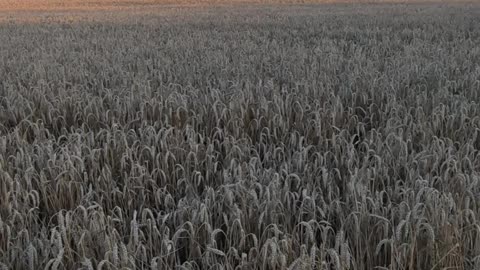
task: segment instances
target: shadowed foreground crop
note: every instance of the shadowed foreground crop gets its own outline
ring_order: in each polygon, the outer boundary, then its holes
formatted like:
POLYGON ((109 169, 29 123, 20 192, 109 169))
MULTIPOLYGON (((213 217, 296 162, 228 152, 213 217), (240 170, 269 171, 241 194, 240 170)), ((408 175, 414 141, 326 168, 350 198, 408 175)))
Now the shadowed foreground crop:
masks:
POLYGON ((156 16, 154 12, 134 16, 83 14, 83 20, 51 19, 0 23, 0 269, 382 269, 401 270, 480 269, 480 47, 480 7, 473 5, 397 5, 323 5, 182 8, 156 16))

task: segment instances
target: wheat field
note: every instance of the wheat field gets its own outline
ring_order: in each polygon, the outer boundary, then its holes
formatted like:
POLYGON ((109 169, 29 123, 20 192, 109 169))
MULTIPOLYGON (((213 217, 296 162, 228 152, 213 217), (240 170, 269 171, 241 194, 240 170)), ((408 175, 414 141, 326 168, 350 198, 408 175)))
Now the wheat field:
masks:
POLYGON ((316 4, 187 5, 158 3, 139 5, 135 2, 95 9, 89 1, 88 8, 29 8, 3 4, 0 14, 0 269, 233 269, 417 270, 480 269, 480 5, 474 3, 316 4))

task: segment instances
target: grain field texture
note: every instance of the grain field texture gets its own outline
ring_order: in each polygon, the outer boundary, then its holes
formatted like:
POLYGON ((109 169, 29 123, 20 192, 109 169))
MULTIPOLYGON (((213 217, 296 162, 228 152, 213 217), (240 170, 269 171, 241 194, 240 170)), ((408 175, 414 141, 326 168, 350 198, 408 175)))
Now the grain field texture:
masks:
POLYGON ((0 269, 262 269, 403 270, 480 269, 480 5, 473 3, 264 4, 240 5, 128 5, 102 9, 88 4, 88 8, 28 9, 5 4, 0 13, 0 269))

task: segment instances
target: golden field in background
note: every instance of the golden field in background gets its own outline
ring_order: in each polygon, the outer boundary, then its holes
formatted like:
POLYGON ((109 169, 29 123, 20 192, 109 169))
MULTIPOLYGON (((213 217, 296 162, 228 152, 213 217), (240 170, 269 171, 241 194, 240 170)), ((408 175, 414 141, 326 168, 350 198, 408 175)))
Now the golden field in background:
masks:
POLYGON ((339 13, 340 9, 332 7, 339 5, 346 5, 347 9, 356 9, 362 13, 371 13, 365 8, 371 5, 388 4, 400 5, 405 4, 426 5, 430 8, 445 4, 452 6, 456 5, 475 4, 475 0, 422 0, 418 1, 412 0, 89 0, 85 1, 79 0, 64 1, 58 0, 0 0, 0 23, 8 22, 21 23, 60 22, 69 22, 90 20, 113 21, 135 20, 139 16, 158 16, 176 14, 183 11, 195 9, 197 13, 201 9, 212 7, 216 9, 224 7, 228 13, 248 9, 254 12, 260 6, 276 9, 287 6, 290 8, 280 12, 291 12, 293 8, 297 13, 309 12, 310 5, 321 5, 321 11, 339 13))
POLYGON ((340 3, 429 3, 433 2, 450 3, 454 3, 475 2, 470 0, 423 0, 419 1, 409 0, 94 0, 86 1, 74 0, 70 1, 50 0, 4 0, 0 2, 0 11, 38 10, 80 10, 111 9, 134 8, 142 8, 155 6, 174 5, 187 5, 194 6, 210 4, 223 4, 285 4, 340 3))

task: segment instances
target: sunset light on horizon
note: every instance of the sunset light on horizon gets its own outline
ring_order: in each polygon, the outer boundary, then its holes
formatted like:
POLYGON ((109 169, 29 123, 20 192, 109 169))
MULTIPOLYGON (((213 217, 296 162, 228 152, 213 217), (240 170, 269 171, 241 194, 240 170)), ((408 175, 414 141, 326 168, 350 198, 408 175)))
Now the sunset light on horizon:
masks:
POLYGON ((127 7, 134 8, 153 6, 170 5, 187 5, 191 6, 214 5, 225 5, 268 4, 272 5, 279 4, 323 4, 344 3, 357 4, 388 3, 451 3, 474 3, 474 0, 84 0, 68 0, 64 1, 60 0, 0 0, 0 11, 29 10, 49 10, 82 9, 107 9, 127 7))

